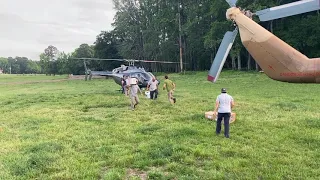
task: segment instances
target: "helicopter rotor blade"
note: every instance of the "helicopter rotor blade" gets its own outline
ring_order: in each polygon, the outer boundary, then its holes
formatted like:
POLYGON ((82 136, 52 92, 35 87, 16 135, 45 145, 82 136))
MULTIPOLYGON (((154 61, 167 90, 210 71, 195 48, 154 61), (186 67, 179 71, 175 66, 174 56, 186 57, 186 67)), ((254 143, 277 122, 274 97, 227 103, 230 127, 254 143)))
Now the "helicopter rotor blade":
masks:
POLYGON ((85 60, 83 61, 84 63, 85 71, 87 74, 88 71, 85 60))
POLYGON ((299 1, 282 5, 266 9, 262 10, 256 12, 255 15, 259 16, 260 21, 267 21, 281 18, 291 16, 308 12, 315 11, 320 9, 320 1, 318 0, 302 0, 300 1, 299 1))
MULTIPOLYGON (((180 62, 176 62, 164 61, 157 61, 147 60, 143 60, 140 62, 153 63, 158 63, 171 64, 180 64, 180 62)), ((182 64, 186 64, 188 63, 184 63, 182 64)))
POLYGON ((112 71, 92 71, 92 73, 91 71, 92 75, 97 76, 113 76, 113 75, 112 71))
POLYGON ((230 31, 226 32, 222 41, 219 48, 212 65, 209 72, 207 81, 216 82, 223 67, 227 57, 231 49, 238 32, 238 29, 237 26, 233 32, 230 31))
POLYGON ((141 62, 156 63, 181 63, 179 62, 162 61, 158 61, 148 60, 144 60, 128 59, 107 59, 91 58, 73 58, 71 59, 84 60, 96 60, 111 61, 126 61, 131 62, 129 61, 134 62, 141 62))
POLYGON ((128 60, 122 59, 106 59, 92 58, 73 58, 71 59, 82 60, 96 60, 111 61, 126 61, 128 60))
MULTIPOLYGON (((133 64, 131 65, 135 65, 133 63, 135 62, 139 62, 152 63, 156 63, 171 64, 180 64, 180 62, 176 62, 164 61, 148 60, 144 60, 128 59, 108 59, 92 58, 73 58, 71 59, 82 60, 95 60, 110 61, 119 61, 132 63, 133 64)), ((189 64, 187 63, 182 63, 185 64, 189 64)))
POLYGON ((236 7, 237 0, 226 0, 226 1, 229 5, 231 7, 236 7))

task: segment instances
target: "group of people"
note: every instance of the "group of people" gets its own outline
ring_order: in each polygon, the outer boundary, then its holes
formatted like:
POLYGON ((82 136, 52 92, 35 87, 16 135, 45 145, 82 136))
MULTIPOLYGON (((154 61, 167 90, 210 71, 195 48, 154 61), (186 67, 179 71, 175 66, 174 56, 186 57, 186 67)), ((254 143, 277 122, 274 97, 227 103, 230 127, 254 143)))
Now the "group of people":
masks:
MULTIPOLYGON (((130 77, 124 75, 122 81, 122 93, 130 97, 131 103, 131 110, 134 110, 139 103, 140 102, 138 94, 139 92, 142 96, 142 92, 138 84, 138 80, 135 78, 128 78, 130 77)), ((173 95, 176 85, 173 81, 169 79, 167 75, 166 74, 163 89, 164 90, 166 90, 168 94, 168 99, 171 104, 172 104, 176 103, 176 99, 173 95)), ((158 97, 159 82, 154 76, 148 83, 147 88, 146 90, 150 92, 150 99, 156 100, 158 97)))
MULTIPOLYGON (((231 116, 231 112, 234 105, 234 101, 232 96, 228 94, 226 88, 221 88, 221 94, 217 96, 216 101, 214 112, 217 117, 216 134, 219 135, 221 131, 221 123, 224 119, 224 136, 229 139, 229 120, 231 116)), ((122 84, 122 88, 125 95, 130 97, 131 103, 131 110, 134 110, 139 103, 138 91, 142 96, 142 92, 138 85, 138 81, 136 78, 134 82, 130 82, 129 77, 123 77, 122 84)), ((173 95, 176 87, 176 85, 173 81, 169 79, 166 74, 165 79, 163 86, 163 90, 166 90, 167 92, 169 102, 172 104, 176 103, 176 99, 173 95)), ((148 82, 147 89, 150 93, 150 99, 156 100, 158 96, 159 82, 154 76, 150 82, 148 82)))

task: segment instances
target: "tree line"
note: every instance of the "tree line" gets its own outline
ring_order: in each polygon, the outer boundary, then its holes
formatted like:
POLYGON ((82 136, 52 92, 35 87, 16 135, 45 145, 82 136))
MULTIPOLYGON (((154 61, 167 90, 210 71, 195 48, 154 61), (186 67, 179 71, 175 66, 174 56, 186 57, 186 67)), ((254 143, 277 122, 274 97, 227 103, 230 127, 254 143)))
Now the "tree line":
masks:
MULTIPOLYGON (((1 58, 0 65, 7 72, 8 65, 2 64, 11 64, 12 72, 26 73, 35 72, 39 72, 47 74, 84 74, 84 66, 83 61, 76 60, 72 58, 85 58, 132 59, 166 61, 180 62, 180 54, 184 63, 188 63, 182 68, 188 71, 205 70, 209 70, 224 34, 227 31, 232 31, 234 27, 232 22, 226 20, 226 11, 230 6, 223 0, 113 0, 116 13, 113 24, 113 30, 109 31, 103 31, 97 36, 94 45, 82 44, 71 53, 59 52, 57 48, 52 45, 48 46, 40 56, 40 61, 37 62, 18 57, 14 58, 1 58)), ((256 16, 253 20, 310 58, 315 57, 320 57, 320 24, 320 18, 319 11, 307 13, 265 22, 260 22, 256 16)), ((243 46, 238 35, 225 64, 224 68, 239 70, 259 70, 259 66, 250 55, 243 46)), ((294 2, 294 0, 238 0, 237 6, 253 12, 267 8, 289 3, 294 2)), ((88 61, 87 66, 93 70, 110 70, 124 63, 115 61, 88 61)), ((179 66, 175 65, 166 65, 153 63, 151 64, 141 64, 151 71, 179 71, 179 66)))
POLYGON ((39 61, 32 61, 25 57, 14 57, 16 58, 10 57, 6 58, 0 57, 0 70, 2 70, 2 73, 11 74, 9 73, 16 74, 37 74, 41 73, 41 67, 39 61))

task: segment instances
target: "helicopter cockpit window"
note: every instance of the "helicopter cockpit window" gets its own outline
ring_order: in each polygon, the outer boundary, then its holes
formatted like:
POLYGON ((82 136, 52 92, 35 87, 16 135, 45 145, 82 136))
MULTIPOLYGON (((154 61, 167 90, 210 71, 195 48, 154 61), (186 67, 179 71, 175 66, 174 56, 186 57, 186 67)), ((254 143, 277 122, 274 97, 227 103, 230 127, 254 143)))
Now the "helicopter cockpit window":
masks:
POLYGON ((147 74, 142 73, 138 75, 142 78, 140 79, 143 79, 145 81, 148 79, 146 75, 147 74))

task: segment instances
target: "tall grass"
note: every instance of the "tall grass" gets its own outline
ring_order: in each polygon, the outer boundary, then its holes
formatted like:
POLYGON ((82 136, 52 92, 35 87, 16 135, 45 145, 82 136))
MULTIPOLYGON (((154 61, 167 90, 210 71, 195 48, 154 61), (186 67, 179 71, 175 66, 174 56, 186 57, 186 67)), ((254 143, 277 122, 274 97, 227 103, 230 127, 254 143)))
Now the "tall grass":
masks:
MULTIPOLYGON (((251 73, 227 71, 222 73, 218 82, 214 84, 206 82, 206 72, 197 72, 183 75, 177 74, 168 74, 177 85, 175 93, 177 103, 170 106, 165 93, 161 88, 158 100, 153 101, 140 96, 141 103, 134 112, 129 109, 130 102, 128 98, 118 92, 119 86, 112 80, 99 79, 90 81, 77 80, 48 83, 0 85, 0 179, 140 179, 302 179, 318 179, 320 175, 319 167, 320 127, 320 113, 318 109, 320 105, 320 86, 316 84, 293 84, 274 81, 259 73, 251 73), (215 122, 204 119, 204 113, 214 108, 215 99, 223 86, 235 98, 237 119, 230 127, 230 139, 215 135, 215 122)), ((163 83, 163 75, 159 76, 163 83)))

